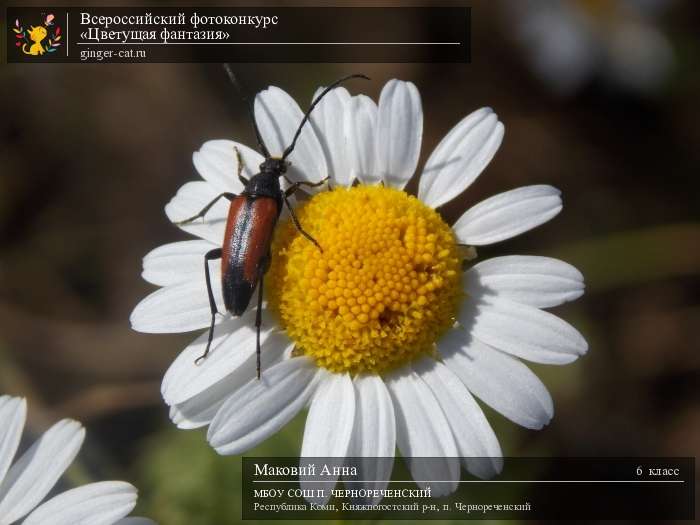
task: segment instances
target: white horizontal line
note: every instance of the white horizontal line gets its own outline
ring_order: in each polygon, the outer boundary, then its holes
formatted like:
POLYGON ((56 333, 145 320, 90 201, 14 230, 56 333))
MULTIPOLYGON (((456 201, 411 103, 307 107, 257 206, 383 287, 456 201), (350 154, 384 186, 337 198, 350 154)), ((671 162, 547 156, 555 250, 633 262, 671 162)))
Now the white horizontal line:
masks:
MULTIPOLYGON (((398 480, 394 481, 384 480, 369 480, 363 481, 343 480, 343 483, 423 483, 427 484, 434 483, 685 483, 685 480, 461 480, 457 481, 447 480, 421 480, 417 481, 411 480, 398 480)), ((300 480, 252 480, 253 483, 298 483, 300 480)), ((337 480, 304 480, 309 483, 337 483, 337 480)))
POLYGON ((151 45, 284 45, 288 46, 293 45, 368 45, 390 45, 394 46, 413 45, 447 45, 458 46, 462 44, 461 42, 161 42, 126 42, 128 43, 117 42, 113 43, 109 42, 77 42, 77 45, 126 45, 130 46, 151 45))

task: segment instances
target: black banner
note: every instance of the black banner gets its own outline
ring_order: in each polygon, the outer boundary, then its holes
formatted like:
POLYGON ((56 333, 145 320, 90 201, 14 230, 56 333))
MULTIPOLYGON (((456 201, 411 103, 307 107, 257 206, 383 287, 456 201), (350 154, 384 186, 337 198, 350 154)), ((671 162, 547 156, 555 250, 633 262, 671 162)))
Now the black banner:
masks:
MULTIPOLYGON (((461 471, 461 479, 453 475, 464 461, 453 457, 452 470, 445 468, 450 461, 443 458, 411 458, 409 462, 398 458, 266 458, 243 458, 243 519, 325 519, 362 520, 509 519, 583 520, 624 519, 692 520, 695 516, 695 458, 503 458, 503 471, 490 479, 480 479, 461 471), (414 480, 414 474, 429 471, 440 478, 414 480), (393 472, 388 479, 376 479, 376 472, 393 472)), ((492 458, 468 458, 468 463, 474 471, 489 472, 492 458)))
POLYGON ((319 7, 242 8, 236 7, 87 7, 7 7, 7 61, 14 63, 49 62, 106 63, 195 62, 470 62, 470 7, 323 8, 319 7))

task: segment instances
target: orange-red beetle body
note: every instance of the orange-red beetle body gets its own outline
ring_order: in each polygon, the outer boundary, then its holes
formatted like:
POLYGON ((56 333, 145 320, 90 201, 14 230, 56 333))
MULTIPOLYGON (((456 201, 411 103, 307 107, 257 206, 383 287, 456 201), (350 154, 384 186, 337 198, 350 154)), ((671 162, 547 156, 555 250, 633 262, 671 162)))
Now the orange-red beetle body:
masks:
POLYGON ((282 200, 264 196, 257 197, 243 194, 233 199, 230 205, 222 250, 222 267, 221 276, 223 296, 226 310, 239 317, 247 308, 261 275, 265 273, 269 264, 269 251, 275 226, 281 211, 282 200))

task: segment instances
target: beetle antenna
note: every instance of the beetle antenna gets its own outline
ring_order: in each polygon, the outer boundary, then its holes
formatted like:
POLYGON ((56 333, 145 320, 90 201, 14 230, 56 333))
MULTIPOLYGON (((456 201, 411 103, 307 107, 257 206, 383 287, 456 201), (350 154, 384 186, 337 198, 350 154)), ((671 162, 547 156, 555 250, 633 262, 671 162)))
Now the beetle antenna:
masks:
POLYGON ((361 74, 352 74, 336 81, 327 87, 314 99, 302 120, 295 134, 291 144, 286 148, 282 156, 283 161, 291 154, 294 149, 296 142, 299 137, 303 127, 309 119, 311 113, 314 108, 321 100, 324 96, 337 86, 346 81, 353 78, 360 78, 370 80, 370 78, 361 74))
POLYGON ((249 115, 253 125, 258 145, 264 157, 267 158, 270 156, 267 148, 263 140, 255 119, 253 102, 248 98, 245 91, 233 71, 229 63, 224 63, 223 66, 231 82, 235 87, 248 108, 249 115))

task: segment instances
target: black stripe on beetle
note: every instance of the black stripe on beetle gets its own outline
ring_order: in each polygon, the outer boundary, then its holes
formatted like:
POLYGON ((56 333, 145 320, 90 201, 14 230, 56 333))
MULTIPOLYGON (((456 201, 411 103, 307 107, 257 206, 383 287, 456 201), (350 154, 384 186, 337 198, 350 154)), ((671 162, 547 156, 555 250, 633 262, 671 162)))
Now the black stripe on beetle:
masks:
MULTIPOLYGON (((222 259, 221 287, 226 310, 236 317, 242 315, 248 307, 254 291, 258 288, 258 295, 255 326, 256 334, 257 379, 261 378, 261 353, 260 340, 263 287, 264 276, 270 265, 270 247, 273 235, 283 204, 289 209, 291 217, 298 231, 321 250, 315 239, 302 228, 288 200, 301 186, 316 187, 325 183, 327 179, 314 183, 304 181, 294 182, 283 192, 279 181, 284 175, 289 165, 287 158, 293 151, 300 134, 312 111, 325 95, 343 82, 353 78, 369 79, 366 75, 354 74, 340 79, 325 88, 312 102, 300 123, 290 144, 279 158, 271 157, 257 126, 252 101, 246 100, 260 151, 265 158, 259 167, 260 171, 248 180, 242 175, 243 163, 239 150, 234 147, 238 163, 237 176, 244 186, 242 194, 224 193, 220 194, 195 215, 174 224, 184 225, 204 216, 219 199, 226 198, 230 203, 222 247, 211 250, 203 257, 208 296, 211 312, 211 320, 205 352, 194 363, 199 364, 209 354, 214 332, 215 317, 218 312, 212 289, 209 265, 210 260, 222 259)), ((233 84, 243 93, 229 65, 223 65, 233 84)))

